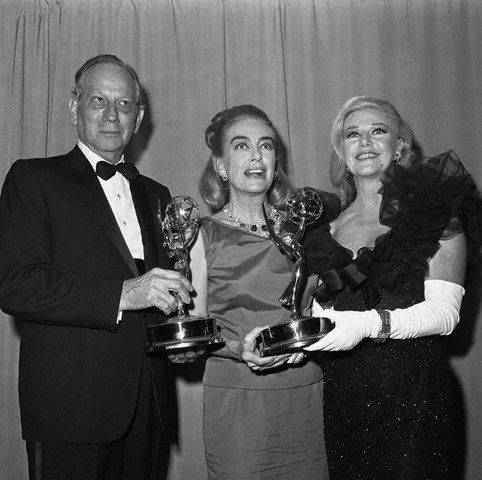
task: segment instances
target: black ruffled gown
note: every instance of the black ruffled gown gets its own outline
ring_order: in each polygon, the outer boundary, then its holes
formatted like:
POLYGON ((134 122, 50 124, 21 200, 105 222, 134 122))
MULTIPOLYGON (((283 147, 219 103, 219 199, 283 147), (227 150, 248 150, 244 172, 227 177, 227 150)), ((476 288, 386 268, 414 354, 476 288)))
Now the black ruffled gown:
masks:
MULTIPOLYGON (((451 371, 442 347, 442 336, 430 336, 411 340, 389 340, 380 345, 367 338, 350 351, 330 354, 324 368, 325 438, 331 480, 451 480, 451 460, 454 450, 454 386, 451 371)), ((308 232, 305 243, 309 272, 319 274, 323 283, 313 295, 323 304, 333 305, 336 310, 356 310, 405 308, 424 300, 424 282, 429 260, 437 251, 441 237, 454 234, 463 227, 467 238, 470 258, 478 256, 481 218, 480 201, 472 179, 452 151, 430 159, 418 159, 408 168, 393 164, 382 179, 382 203, 380 217, 382 223, 391 227, 390 231, 378 238, 374 249, 362 248, 353 261, 353 254, 335 241, 326 224, 308 232)))

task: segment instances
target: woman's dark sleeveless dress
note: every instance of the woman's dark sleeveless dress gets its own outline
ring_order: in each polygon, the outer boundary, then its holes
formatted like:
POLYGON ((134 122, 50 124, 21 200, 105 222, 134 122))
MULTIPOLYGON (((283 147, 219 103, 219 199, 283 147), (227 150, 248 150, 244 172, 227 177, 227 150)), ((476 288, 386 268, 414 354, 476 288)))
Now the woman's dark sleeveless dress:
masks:
MULTIPOLYGON (((442 336, 430 336, 411 340, 388 340, 380 345, 367 338, 350 351, 330 354, 324 369, 324 392, 325 440, 331 480, 451 480, 451 460, 454 450, 454 387, 452 374, 442 348, 442 336)), ((463 222, 472 257, 480 243, 480 203, 472 180, 452 151, 437 157, 419 160, 409 168, 394 165, 384 176, 382 191, 383 196, 380 218, 382 223, 392 228, 388 233, 378 238, 374 249, 360 249, 355 261, 351 252, 339 245, 331 236, 327 225, 311 233, 305 241, 310 271, 318 273, 324 282, 315 294, 319 300, 339 310, 361 311, 373 308, 391 310, 408 307, 424 300, 424 280, 429 259, 436 253, 441 237, 459 231, 463 222)))

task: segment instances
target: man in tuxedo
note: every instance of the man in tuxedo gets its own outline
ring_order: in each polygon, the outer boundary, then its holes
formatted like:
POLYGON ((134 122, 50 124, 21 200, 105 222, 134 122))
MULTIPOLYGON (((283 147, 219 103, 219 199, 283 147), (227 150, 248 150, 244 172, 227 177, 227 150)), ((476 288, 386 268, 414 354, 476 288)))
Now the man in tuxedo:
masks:
POLYGON ((124 480, 161 479, 165 468, 161 453, 167 442, 162 419, 166 394, 162 359, 146 356, 145 326, 160 322, 161 311, 168 315, 176 309, 175 293, 186 303, 190 302, 190 282, 170 268, 156 221, 159 204, 163 211, 170 198, 168 189, 155 181, 139 174, 135 166, 124 161, 123 152, 133 133, 137 132, 144 113, 138 76, 132 68, 113 55, 101 55, 87 61, 76 74, 70 105, 70 117, 78 132, 79 141, 71 152, 57 157, 21 160, 14 163, 6 178, 0 199, 0 308, 22 321, 19 372, 19 395, 23 437, 26 441, 30 479, 124 480))

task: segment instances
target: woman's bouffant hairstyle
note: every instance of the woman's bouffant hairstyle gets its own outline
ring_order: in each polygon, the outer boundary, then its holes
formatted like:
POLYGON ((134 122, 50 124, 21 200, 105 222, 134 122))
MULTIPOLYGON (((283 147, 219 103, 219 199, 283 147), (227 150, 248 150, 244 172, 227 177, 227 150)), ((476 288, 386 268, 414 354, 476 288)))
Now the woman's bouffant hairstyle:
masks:
POLYGON ((414 154, 413 149, 414 136, 410 127, 401 116, 397 110, 390 102, 380 99, 364 95, 351 98, 340 109, 333 123, 331 133, 331 140, 333 148, 330 164, 330 178, 333 185, 341 190, 342 203, 345 208, 353 202, 356 196, 356 189, 353 175, 346 173, 346 164, 344 156, 343 140, 344 126, 346 119, 354 112, 364 109, 374 109, 384 112, 392 121, 398 139, 402 141, 399 162, 403 164, 410 161, 414 154))
POLYGON ((229 181, 223 181, 217 171, 216 158, 222 158, 224 135, 227 129, 238 120, 246 118, 254 118, 263 122, 273 130, 276 161, 275 177, 272 185, 267 194, 267 199, 270 204, 277 207, 282 207, 292 190, 291 184, 284 170, 287 157, 286 149, 277 131, 266 113, 253 105, 239 105, 222 111, 215 115, 205 132, 205 141, 211 152, 210 157, 201 177, 199 185, 200 194, 208 206, 215 210, 219 210, 230 201, 229 181))

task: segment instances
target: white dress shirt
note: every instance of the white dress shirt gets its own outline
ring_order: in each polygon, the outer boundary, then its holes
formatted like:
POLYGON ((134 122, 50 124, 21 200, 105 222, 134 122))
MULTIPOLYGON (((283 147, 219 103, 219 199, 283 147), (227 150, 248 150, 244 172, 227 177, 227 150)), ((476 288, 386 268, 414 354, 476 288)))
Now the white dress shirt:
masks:
MULTIPOLYGON (((144 259, 144 252, 140 228, 131 194, 129 182, 122 174, 116 172, 114 176, 107 180, 97 177, 100 184, 105 194, 116 220, 125 241, 133 257, 137 259, 144 259)), ((79 140, 77 144, 95 171, 97 163, 100 161, 105 160, 91 150, 79 140)), ((124 161, 123 155, 119 163, 124 161)))
MULTIPOLYGON (((116 220, 125 241, 133 258, 144 259, 144 252, 141 232, 134 205, 130 189, 129 181, 117 171, 114 176, 107 180, 104 180, 97 176, 97 178, 105 194, 116 220)), ((96 166, 99 161, 105 160, 91 150, 79 140, 78 146, 89 162, 96 172, 96 166)), ((122 320, 123 312, 119 309, 116 320, 117 325, 122 320)), ((124 161, 123 155, 119 163, 124 161)))

